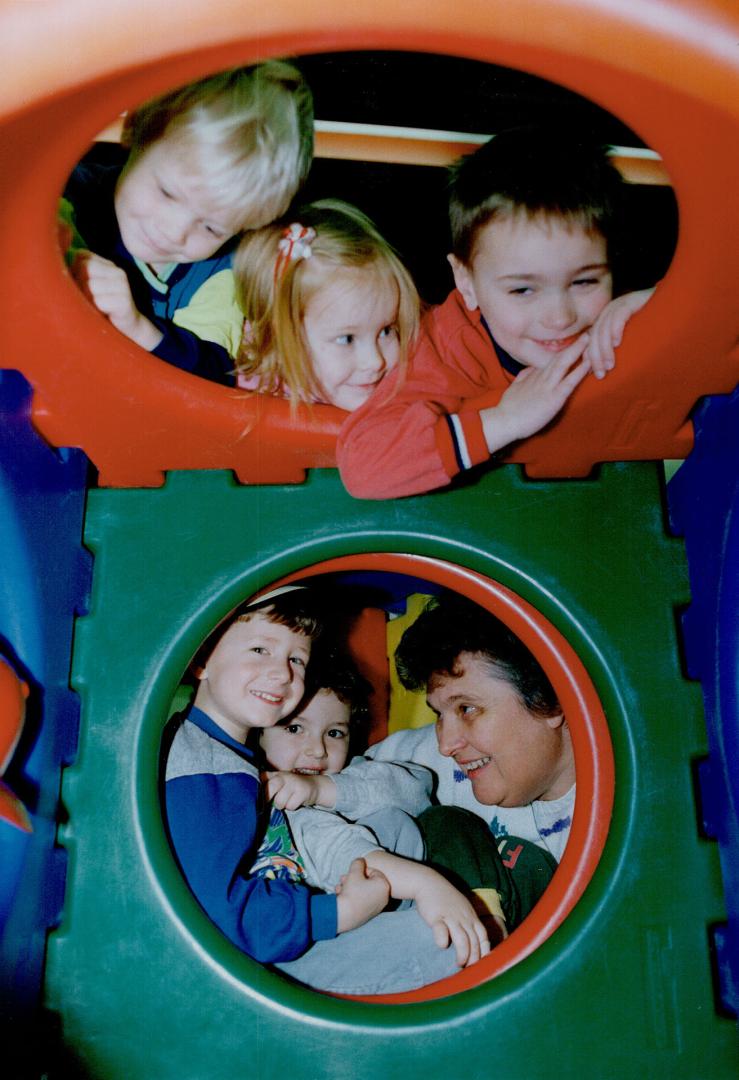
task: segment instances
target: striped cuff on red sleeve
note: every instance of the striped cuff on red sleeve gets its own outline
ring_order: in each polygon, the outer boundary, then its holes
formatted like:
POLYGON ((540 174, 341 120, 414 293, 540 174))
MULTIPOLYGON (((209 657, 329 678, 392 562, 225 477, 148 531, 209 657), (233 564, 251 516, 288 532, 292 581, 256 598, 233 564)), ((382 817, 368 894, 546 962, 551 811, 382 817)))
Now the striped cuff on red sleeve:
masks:
POLYGON ((487 460, 490 455, 484 436, 480 412, 471 410, 461 413, 448 414, 440 418, 437 424, 437 443, 442 459, 443 466, 450 478, 460 472, 471 468, 487 460))

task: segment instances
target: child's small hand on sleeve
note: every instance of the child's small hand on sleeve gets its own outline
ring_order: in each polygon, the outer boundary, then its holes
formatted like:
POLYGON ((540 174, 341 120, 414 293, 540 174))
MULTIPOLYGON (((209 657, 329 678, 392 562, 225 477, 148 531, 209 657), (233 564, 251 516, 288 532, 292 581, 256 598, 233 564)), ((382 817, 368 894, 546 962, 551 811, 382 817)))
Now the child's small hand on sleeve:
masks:
POLYGON ((349 870, 341 879, 336 889, 337 901, 337 925, 338 933, 342 933, 360 926, 383 911, 390 899, 390 883, 381 871, 368 867, 364 859, 358 858, 351 863, 349 870))
POLYGON ((431 928, 438 948, 447 948, 450 944, 455 947, 457 966, 464 967, 476 962, 491 951, 487 931, 475 912, 472 905, 450 882, 434 871, 429 872, 427 881, 415 897, 418 912, 431 928))
POLYGON ((100 312, 108 318, 112 325, 127 337, 148 351, 154 349, 162 339, 162 332, 138 311, 134 303, 126 272, 111 261, 89 251, 78 251, 70 268, 72 275, 81 290, 100 312))
POLYGON ((309 775, 278 771, 269 771, 263 774, 263 780, 268 799, 280 810, 294 810, 304 806, 320 806, 331 809, 335 806, 336 786, 329 775, 309 775))
POLYGON ((596 378, 601 379, 615 366, 615 348, 621 344, 624 330, 631 316, 641 309, 654 292, 653 288, 628 293, 613 300, 607 304, 589 330, 590 341, 584 354, 591 367, 596 378))
POLYGON ((484 433, 489 452, 493 454, 514 442, 537 433, 557 416, 571 395, 591 368, 585 354, 589 341, 589 334, 584 334, 543 367, 525 367, 517 376, 502 396, 498 405, 483 409, 480 414, 484 433))

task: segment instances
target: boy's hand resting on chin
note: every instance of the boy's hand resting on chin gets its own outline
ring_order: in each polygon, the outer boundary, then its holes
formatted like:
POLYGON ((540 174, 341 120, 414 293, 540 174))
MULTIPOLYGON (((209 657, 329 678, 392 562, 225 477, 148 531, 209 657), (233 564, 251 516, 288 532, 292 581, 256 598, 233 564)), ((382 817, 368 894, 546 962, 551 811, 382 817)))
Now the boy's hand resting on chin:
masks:
POLYGON ((557 355, 543 367, 525 367, 506 390, 497 405, 483 409, 480 414, 485 438, 489 452, 493 454, 514 442, 528 437, 539 431, 557 416, 573 392, 590 370, 590 365, 585 356, 590 339, 588 333, 583 333, 574 343, 557 355))

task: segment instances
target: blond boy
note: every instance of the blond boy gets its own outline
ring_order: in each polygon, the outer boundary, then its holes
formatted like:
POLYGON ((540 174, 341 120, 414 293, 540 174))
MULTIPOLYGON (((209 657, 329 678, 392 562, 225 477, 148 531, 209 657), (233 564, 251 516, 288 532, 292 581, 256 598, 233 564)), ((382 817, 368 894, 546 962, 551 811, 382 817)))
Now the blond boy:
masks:
POLYGON ((157 357, 185 371, 228 385, 234 384, 233 361, 241 341, 243 318, 235 300, 231 263, 233 242, 243 231, 264 225, 283 213, 308 172, 313 148, 312 94, 297 69, 284 61, 275 60, 219 73, 146 102, 127 116, 122 139, 128 153, 123 163, 86 159, 76 167, 66 187, 59 216, 74 229, 68 258, 73 275, 85 294, 120 333, 157 357))

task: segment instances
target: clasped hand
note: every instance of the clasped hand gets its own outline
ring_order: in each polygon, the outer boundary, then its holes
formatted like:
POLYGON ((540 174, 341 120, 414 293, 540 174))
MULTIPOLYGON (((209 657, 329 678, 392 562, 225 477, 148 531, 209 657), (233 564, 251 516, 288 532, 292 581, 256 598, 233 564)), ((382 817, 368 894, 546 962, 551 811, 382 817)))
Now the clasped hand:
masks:
POLYGON ((302 774, 280 771, 268 771, 261 775, 267 797, 280 810, 295 810, 303 806, 312 806, 319 805, 331 810, 335 804, 335 784, 327 774, 302 774))

